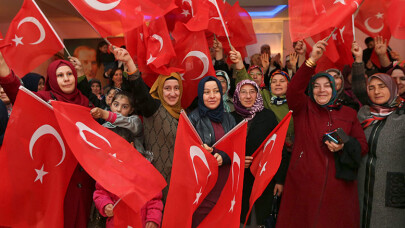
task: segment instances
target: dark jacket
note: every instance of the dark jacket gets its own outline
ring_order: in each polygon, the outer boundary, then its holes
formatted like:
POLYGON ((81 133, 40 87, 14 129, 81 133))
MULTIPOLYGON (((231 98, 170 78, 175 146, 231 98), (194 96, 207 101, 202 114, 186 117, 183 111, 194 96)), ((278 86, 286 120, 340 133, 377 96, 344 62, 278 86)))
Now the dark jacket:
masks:
MULTIPOLYGON (((248 128, 246 142, 246 156, 251 156, 257 149, 277 125, 278 123, 275 114, 270 110, 264 109, 260 112, 256 113, 255 117, 248 122, 248 128)), ((255 202, 256 220, 259 225, 263 225, 265 220, 270 214, 273 197, 273 193, 275 184, 283 184, 286 176, 289 160, 289 154, 284 148, 282 155, 282 160, 279 168, 276 174, 259 199, 255 202)), ((241 219, 241 223, 244 223, 249 207, 249 201, 255 177, 252 174, 249 168, 245 169, 243 187, 241 219)), ((235 112, 231 112, 237 122, 241 122, 244 118, 235 112)), ((250 224, 250 217, 249 219, 247 224, 250 224)))
POLYGON ((7 109, 4 103, 0 100, 0 149, 3 142, 4 135, 6 130, 6 128, 8 121, 8 114, 7 109))

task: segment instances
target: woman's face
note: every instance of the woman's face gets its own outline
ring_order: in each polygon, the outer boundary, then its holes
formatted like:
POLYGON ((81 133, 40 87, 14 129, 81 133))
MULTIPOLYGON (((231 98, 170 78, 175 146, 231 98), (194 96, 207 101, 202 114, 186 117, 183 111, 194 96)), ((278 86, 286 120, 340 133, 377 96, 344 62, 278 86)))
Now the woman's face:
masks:
POLYGON ((389 99, 391 94, 388 88, 383 81, 377 78, 373 78, 370 82, 367 89, 368 95, 370 99, 373 103, 378 105, 382 105, 388 102, 389 99))
POLYGON ((72 71, 70 67, 65 65, 57 68, 56 72, 57 82, 59 86, 63 93, 67 94, 71 94, 75 89, 76 88, 75 81, 76 80, 72 71))
POLYGON ((330 81, 325 77, 320 77, 315 80, 313 87, 313 93, 314 99, 318 105, 323 105, 327 104, 330 100, 332 96, 332 89, 330 81))
POLYGON ((104 45, 99 48, 100 52, 105 53, 109 52, 108 51, 108 45, 104 45))
POLYGON ((328 72, 334 79, 335 80, 336 90, 339 91, 341 89, 342 85, 342 79, 336 72, 330 71, 332 72, 328 72))
POLYGON ((284 76, 280 74, 277 74, 273 76, 271 82, 270 81, 271 92, 276 96, 281 96, 286 94, 288 85, 288 81, 284 76))
POLYGON ((241 103, 245 108, 249 108, 253 107, 257 97, 257 92, 256 88, 252 85, 248 84, 246 84, 241 87, 239 95, 239 99, 241 103))
POLYGON ((225 78, 221 76, 217 76, 217 79, 221 82, 222 90, 223 94, 225 94, 227 90, 227 82, 225 78))
POLYGON ((43 78, 40 78, 39 82, 38 83, 38 91, 43 91, 44 89, 44 85, 45 83, 43 78))
POLYGON ((132 114, 133 109, 129 102, 128 98, 129 97, 117 95, 119 96, 112 102, 111 109, 112 112, 120 113, 123 116, 128 116, 131 112, 132 114))
POLYGON ((258 86, 260 86, 260 85, 262 81, 263 75, 261 71, 259 69, 255 68, 256 69, 252 69, 249 73, 249 74, 252 78, 254 82, 255 81, 258 86))
POLYGON ((106 104, 111 107, 112 100, 116 93, 116 90, 115 89, 111 89, 108 93, 106 97, 106 104))
POLYGON ((212 110, 216 109, 219 105, 221 100, 221 96, 220 91, 216 82, 214 81, 207 81, 204 86, 204 90, 203 97, 204 104, 208 109, 212 110))
POLYGON ((166 80, 163 85, 163 100, 168 104, 171 106, 174 106, 179 101, 180 95, 180 88, 178 80, 174 79, 168 79, 170 80, 166 80))
POLYGON ((122 71, 123 70, 119 69, 117 70, 116 70, 113 76, 112 81, 113 81, 115 86, 117 87, 121 86, 122 82, 122 71))
POLYGON ((96 95, 100 95, 101 93, 101 88, 99 84, 97 83, 93 83, 91 86, 92 93, 96 95))
POLYGON ((405 93, 405 77, 404 72, 400 69, 394 69, 391 75, 392 77, 396 82, 398 86, 399 94, 401 95, 405 93))
POLYGON ((10 100, 9 98, 2 87, 0 87, 0 98, 6 105, 9 104, 10 104, 10 100))

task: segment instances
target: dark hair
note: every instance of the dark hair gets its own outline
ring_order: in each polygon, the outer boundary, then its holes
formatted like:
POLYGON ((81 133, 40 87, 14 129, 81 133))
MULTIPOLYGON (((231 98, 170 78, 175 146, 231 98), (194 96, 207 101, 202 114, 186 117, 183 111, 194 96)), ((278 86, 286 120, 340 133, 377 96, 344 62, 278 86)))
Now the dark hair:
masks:
POLYGON ((109 129, 120 136, 128 142, 130 143, 134 143, 135 136, 129 129, 120 127, 117 127, 113 128, 107 128, 109 129))
MULTIPOLYGON (((123 73, 124 73, 123 69, 115 67, 114 67, 111 72, 110 71, 109 78, 110 86, 113 87, 114 87, 114 83, 112 79, 113 79, 113 77, 117 70, 121 70, 122 72, 123 73)), ((125 79, 124 75, 122 75, 123 84, 125 83, 124 81, 125 79)))
POLYGON ((104 41, 100 41, 97 46, 96 53, 96 59, 98 67, 100 67, 101 63, 101 58, 102 52, 99 50, 102 46, 107 45, 108 47, 108 43, 107 42, 103 40, 104 41))
MULTIPOLYGON (((112 100, 112 103, 117 99, 121 97, 126 97, 128 100, 130 106, 134 109, 135 105, 134 103, 134 99, 130 93, 125 91, 121 91, 117 92, 114 96, 112 100)), ((133 113, 129 113, 130 116, 133 113)))
POLYGON ((366 45, 375 40, 371 37, 367 37, 365 40, 365 43, 366 45))
POLYGON ((94 83, 97 83, 100 87, 101 89, 101 84, 100 80, 96 79, 91 79, 89 83, 90 84, 90 88, 94 83))

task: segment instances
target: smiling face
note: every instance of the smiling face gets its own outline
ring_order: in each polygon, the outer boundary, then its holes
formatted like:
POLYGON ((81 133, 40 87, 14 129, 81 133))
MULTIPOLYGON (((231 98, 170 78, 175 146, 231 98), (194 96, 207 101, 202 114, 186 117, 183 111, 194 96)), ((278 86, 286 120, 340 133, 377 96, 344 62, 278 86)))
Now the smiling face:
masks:
POLYGON ((241 103, 245 108, 249 108, 253 107, 257 97, 257 92, 258 92, 254 86, 249 84, 246 84, 241 87, 239 95, 239 99, 241 103))
POLYGON ((123 82, 122 77, 123 74, 121 69, 117 69, 114 74, 112 80, 114 82, 114 86, 120 88, 122 83, 123 82))
POLYGON ((212 110, 216 109, 219 105, 221 100, 221 96, 220 91, 216 82, 214 81, 207 81, 204 86, 204 90, 203 97, 204 104, 207 108, 212 110))
POLYGON ((256 84, 260 86, 261 83, 263 78, 263 74, 262 73, 259 69, 255 68, 251 70, 250 70, 249 74, 256 83, 256 84))
POLYGON ((336 90, 339 91, 341 89, 342 85, 342 79, 336 72, 332 71, 331 71, 329 72, 328 72, 334 79, 335 80, 336 90))
POLYGON ((381 105, 387 103, 390 98, 390 94, 391 95, 389 90, 385 83, 381 80, 377 78, 372 78, 369 84, 367 89, 368 95, 370 99, 374 104, 381 105))
POLYGON ((76 80, 72 71, 70 67, 68 66, 61 66, 57 68, 56 72, 57 82, 61 90, 66 94, 70 94, 74 91, 76 86, 75 84, 75 80, 76 80))
POLYGON ((331 84, 327 77, 320 77, 316 79, 313 86, 313 96, 316 103, 320 105, 324 105, 328 103, 330 100, 332 96, 332 89, 331 84))
POLYGON ((179 100, 180 94, 180 89, 179 82, 175 79, 168 79, 170 80, 166 80, 163 85, 163 100, 168 104, 171 106, 172 106, 176 105, 179 100))
POLYGON ((91 85, 91 89, 93 94, 97 95, 101 94, 101 88, 99 84, 97 83, 92 83, 91 85))
POLYGON ((399 94, 401 95, 405 93, 405 77, 404 72, 400 69, 396 69, 392 72, 391 76, 396 82, 398 86, 399 94))
POLYGON ((273 76, 270 83, 271 91, 275 96, 280 96, 285 95, 287 91, 288 83, 287 79, 282 75, 281 74, 277 74, 273 76))

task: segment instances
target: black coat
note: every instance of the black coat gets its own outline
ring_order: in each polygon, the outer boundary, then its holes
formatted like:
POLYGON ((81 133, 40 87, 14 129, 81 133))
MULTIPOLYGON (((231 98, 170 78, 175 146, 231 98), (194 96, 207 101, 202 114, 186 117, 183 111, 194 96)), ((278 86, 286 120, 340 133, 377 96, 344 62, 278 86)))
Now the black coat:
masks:
MULTIPOLYGON (((270 110, 264 108, 261 112, 257 113, 253 119, 248 122, 248 127, 246 143, 246 156, 251 156, 257 149, 277 125, 278 123, 275 114, 270 110)), ((275 184, 283 184, 286 176, 289 160, 289 154, 284 148, 282 155, 282 160, 279 168, 276 174, 263 193, 261 197, 259 197, 255 203, 256 219, 258 225, 263 225, 265 219, 269 217, 273 198, 273 193, 275 184)), ((254 177, 249 168, 245 169, 244 177, 242 201, 241 223, 244 223, 249 207, 249 201, 254 181, 254 177)), ((243 121, 243 117, 235 112, 231 112, 237 122, 243 121)), ((250 216, 248 222, 247 224, 250 224, 250 216)))

